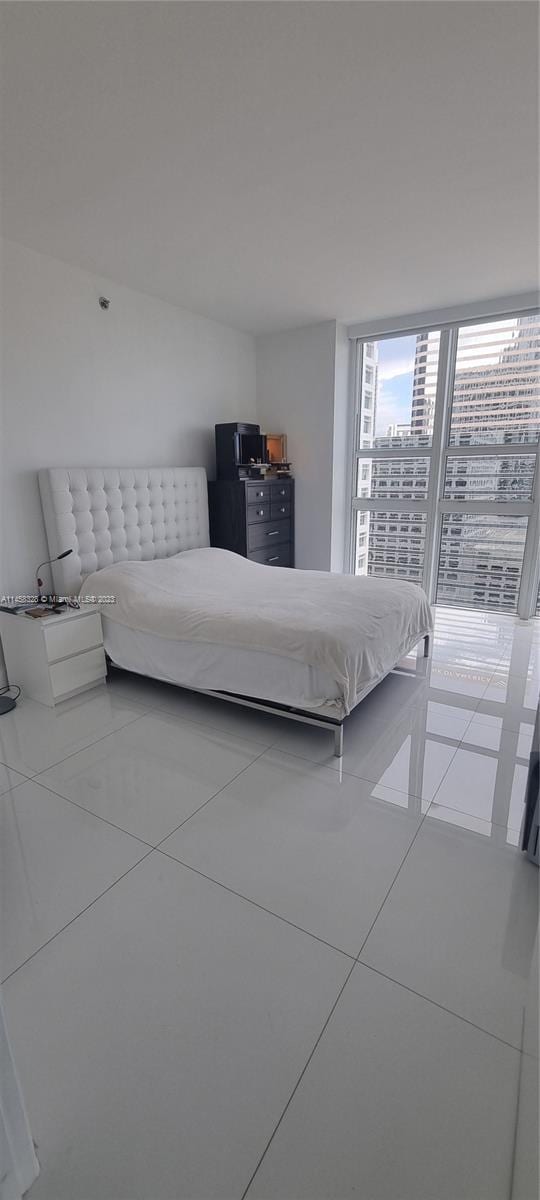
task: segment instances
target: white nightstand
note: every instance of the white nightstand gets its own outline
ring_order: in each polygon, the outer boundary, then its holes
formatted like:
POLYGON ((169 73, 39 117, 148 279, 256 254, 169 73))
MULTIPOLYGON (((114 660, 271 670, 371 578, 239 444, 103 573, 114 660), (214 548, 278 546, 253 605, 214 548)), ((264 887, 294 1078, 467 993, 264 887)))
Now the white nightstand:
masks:
POLYGON ((70 609, 63 613, 42 618, 31 618, 23 614, 0 612, 0 629, 9 683, 20 686, 23 694, 47 705, 51 706, 101 683, 107 674, 100 613, 96 606, 85 605, 78 610, 70 609))

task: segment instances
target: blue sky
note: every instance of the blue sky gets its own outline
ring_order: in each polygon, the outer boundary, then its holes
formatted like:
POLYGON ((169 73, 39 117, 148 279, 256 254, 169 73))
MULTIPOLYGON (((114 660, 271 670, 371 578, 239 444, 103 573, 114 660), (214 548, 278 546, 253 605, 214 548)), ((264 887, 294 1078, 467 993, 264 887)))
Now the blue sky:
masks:
POLYGON ((387 339, 378 342, 378 393, 376 431, 377 435, 385 434, 389 424, 398 423, 409 423, 411 414, 412 387, 416 339, 415 335, 406 337, 387 339))

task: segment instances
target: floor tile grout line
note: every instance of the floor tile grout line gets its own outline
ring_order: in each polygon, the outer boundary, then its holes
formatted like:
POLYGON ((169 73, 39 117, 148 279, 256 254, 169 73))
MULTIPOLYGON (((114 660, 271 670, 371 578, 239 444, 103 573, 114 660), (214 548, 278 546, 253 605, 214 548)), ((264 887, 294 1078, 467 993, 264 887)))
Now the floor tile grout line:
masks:
POLYGON ((267 1143, 241 1196, 240 1200, 246 1200, 247 1195, 280 1126, 283 1121, 306 1072, 321 1041, 356 966, 356 962, 353 962, 323 1025, 309 1055, 267 1143))
MULTIPOLYGON (((354 961, 358 961, 363 951, 367 941, 382 910, 407 858, 418 836, 431 807, 432 804, 436 802, 436 796, 445 779, 450 768, 466 734, 466 729, 462 738, 458 744, 443 775, 433 798, 429 802, 425 800, 423 802, 427 804, 426 812, 422 814, 419 825, 403 858, 389 887, 366 936, 354 961)), ((210 876, 173 855, 169 855, 167 851, 161 850, 160 852, 166 854, 177 862, 212 882, 215 883, 236 895, 260 908, 264 911, 289 924, 319 941, 333 949, 350 957, 349 952, 343 951, 332 943, 330 943, 291 921, 283 917, 255 901, 251 898, 239 892, 211 876, 210 876)), ((292 754, 291 757, 300 758, 304 761, 309 762, 312 767, 317 768, 327 764, 317 763, 311 760, 305 759, 301 756, 292 754)), ((353 775, 349 772, 342 772, 349 778, 359 779, 364 783, 371 783, 374 781, 365 780, 362 776, 353 775)), ((262 752, 254 762, 256 762, 274 748, 269 746, 265 751, 262 752)), ((178 828, 180 828, 190 820, 191 816, 195 816, 202 810, 199 809, 189 817, 184 820, 178 828)), ((165 838, 154 848, 159 849, 168 838, 165 838)), ((399 791, 399 794, 409 796, 412 794, 399 791)), ((206 807, 210 800, 202 804, 201 808, 206 807)), ((412 796, 412 798, 422 801, 422 797, 416 797, 412 796)), ((239 775, 249 768, 245 767, 239 774, 239 775)), ((228 785, 219 790, 223 791, 228 785)), ((398 792, 398 789, 389 789, 398 792)), ((475 815, 473 814, 463 814, 466 815, 475 815)), ((229 782, 233 783, 234 779, 229 782)), ((247 766, 254 765, 252 763, 247 766)), ((220 795, 219 791, 216 795, 220 795)))
MULTIPOLYGON (((448 766, 444 773, 430 802, 430 805, 438 803, 437 797, 442 786, 459 750, 465 749, 464 744, 470 726, 478 715, 477 710, 470 719, 448 766)), ((464 815, 473 816, 477 815, 466 810, 451 808, 451 811, 460 812, 464 815)), ((478 746, 477 750, 481 752, 486 749, 478 746)), ((484 757, 490 757, 490 752, 486 751, 484 757)), ((510 828, 507 826, 499 825, 500 828, 510 828)), ((499 824, 491 820, 489 824, 499 824)), ((450 807, 443 804, 441 807, 450 807)), ((518 731, 507 731, 510 732, 520 732, 518 731)), ((482 820, 486 818, 476 818, 482 820)))
POLYGON ((415 800, 422 801, 422 797, 410 792, 406 792, 402 790, 386 784, 380 784, 380 781, 374 780, 370 780, 362 776, 346 770, 342 767, 335 767, 331 766, 326 762, 320 762, 306 757, 295 752, 282 750, 276 746, 271 746, 265 753, 271 750, 275 750, 285 756, 289 756, 307 764, 311 767, 317 769, 331 770, 338 778, 341 783, 343 778, 359 780, 359 781, 372 787, 381 786, 392 792, 415 800))
MULTIPOLYGON (((136 716, 131 718, 124 724, 115 729, 104 734, 92 741, 60 759, 56 760, 45 768, 24 777, 27 779, 33 779, 38 775, 44 774, 46 771, 67 761, 83 750, 90 748, 106 738, 114 735, 143 717, 151 714, 155 712, 162 712, 167 715, 173 717, 190 725, 195 725, 202 729, 208 729, 230 734, 231 731, 220 726, 214 725, 206 726, 205 722, 199 722, 175 713, 157 704, 147 706, 147 702, 141 702, 125 695, 123 698, 120 693, 120 698, 124 699, 125 703, 132 704, 140 707, 141 711, 136 716)), ((484 692, 480 698, 471 697, 468 699, 477 701, 475 711, 470 720, 477 714, 478 705, 483 698, 484 692)), ((248 737, 250 735, 241 735, 237 735, 254 742, 259 745, 263 745, 257 739, 248 737)), ((16 771, 20 774, 25 773, 7 763, 3 764, 6 768, 16 771)), ((273 749, 277 744, 279 737, 275 741, 265 746, 265 750, 273 749)), ((490 686, 494 671, 486 687, 485 691, 490 686)), ((111 695, 114 689, 111 686, 111 695)), ((297 757, 304 757, 299 755, 294 755, 297 757)), ((326 764, 316 764, 320 766, 326 764)), ((362 778, 360 775, 355 777, 362 778)), ((309 759, 305 761, 313 761, 309 759)), ((393 789, 399 791, 401 789, 393 789)))
MULTIPOLYGON (((430 805, 440 803, 436 800, 438 795, 459 751, 462 749, 464 740, 468 731, 470 725, 474 719, 474 715, 469 722, 449 763, 438 785, 430 802, 430 805)), ((464 815, 470 815, 474 816, 474 814, 468 814, 464 811, 464 815)), ((441 807, 448 807, 450 806, 441 805, 441 807)), ((460 811, 458 810, 452 809, 451 811, 460 811)))
POLYGON ((389 887, 381 903, 366 935, 356 956, 357 963, 378 919, 384 907, 403 867, 422 828, 432 802, 430 802, 426 811, 421 817, 420 822, 416 831, 389 887))
POLYGON ((0 793, 0 801, 6 797, 18 789, 26 784, 30 783, 34 781, 33 777, 24 777, 17 783, 12 785, 11 787, 0 793))
POLYGON ((203 809, 214 800, 228 787, 234 782, 266 753, 266 749, 263 749, 259 754, 243 767, 228 781, 224 784, 195 810, 186 817, 172 830, 153 847, 155 849, 160 849, 164 842, 174 835, 180 829, 203 809))
MULTIPOLYGON (((26 782, 33 777, 31 775, 27 775, 23 772, 6 764, 7 763, 0 762, 0 766, 3 766, 7 771, 11 771, 22 776, 22 782, 26 782)), ((19 786, 19 784, 13 784, 12 786, 5 789, 0 794, 3 795, 5 791, 13 790, 13 788, 19 786)))
MULTIPOLYGON (((220 793, 226 787, 237 779, 240 774, 270 750, 275 749, 279 740, 266 745, 257 756, 230 780, 224 785, 197 809, 162 839, 155 846, 120 826, 96 813, 59 792, 56 791, 39 777, 43 775, 53 768, 62 764, 78 754, 91 749, 101 741, 113 736, 142 718, 142 717, 150 714, 155 711, 163 712, 171 717, 177 715, 156 705, 152 708, 146 708, 141 704, 141 712, 120 727, 102 735, 94 741, 84 746, 47 767, 31 775, 25 775, 19 770, 6 764, 3 764, 7 769, 12 770, 23 776, 22 780, 18 783, 7 789, 0 795, 4 795, 8 792, 13 791, 27 782, 36 782, 42 787, 84 811, 89 813, 118 830, 153 848, 158 848, 163 842, 180 828, 198 812, 220 793)), ((470 719, 462 736, 457 745, 453 756, 437 789, 438 791, 443 781, 457 751, 461 746, 463 742, 467 731, 475 716, 478 715, 476 711, 470 719)), ((283 751, 283 752, 307 762, 316 767, 328 767, 327 762, 319 762, 306 757, 292 751, 283 751)), ((362 775, 358 775, 351 771, 341 771, 350 778, 356 778, 366 783, 373 783, 375 787, 379 781, 365 779, 362 775)), ((189 720, 189 718, 178 715, 178 719, 190 725, 195 725, 200 728, 206 730, 204 723, 189 720)), ((413 793, 405 792, 390 785, 382 785, 388 786, 390 790, 398 792, 400 794, 410 796, 413 798, 422 800, 422 797, 416 797, 413 793)), ((136 705, 140 703, 126 697, 126 702, 132 703, 136 705)), ((257 745, 262 746, 262 743, 248 737, 246 740, 251 740, 257 745)), ((339 768, 334 768, 332 765, 328 768, 339 772, 339 768)), ((210 730, 219 728, 210 725, 210 730)), ((228 732, 220 727, 221 732, 228 732)))
MULTIPOLYGON (((139 714, 118 728, 102 735, 93 742, 88 744, 30 776, 23 776, 22 780, 0 794, 2 796, 14 791, 28 782, 33 782, 84 811, 98 818, 111 827, 132 837, 151 848, 158 848, 163 842, 180 828, 203 808, 231 783, 235 781, 245 770, 271 750, 276 750, 277 742, 264 747, 254 759, 239 772, 178 825, 161 839, 155 846, 143 839, 90 809, 57 791, 46 782, 40 778, 55 767, 60 766, 78 754, 91 749, 107 738, 113 737, 139 720, 144 716, 148 715, 154 711, 167 711, 162 709, 154 710, 150 709, 139 714)), ((389 785, 380 785, 380 781, 370 780, 359 774, 341 769, 341 774, 353 779, 359 779, 361 782, 375 786, 384 786, 398 794, 422 801, 423 798, 389 785)), ((464 732, 445 771, 430 803, 434 802, 458 751, 462 746, 471 723, 477 715, 476 711, 470 719, 464 732)), ((340 769, 326 763, 310 759, 293 751, 286 750, 282 752, 309 764, 314 767, 324 767, 340 774, 340 769)), ((204 728, 199 722, 188 722, 185 718, 178 718, 189 724, 204 728)), ((24 775, 14 767, 10 767, 6 764, 1 764, 21 775, 24 775)), ((262 743, 256 743, 254 739, 247 738, 255 743, 261 747, 262 743)), ((466 810, 454 810, 463 811, 467 816, 466 810)), ((173 716, 175 714, 167 713, 167 715, 173 716)))
POLYGON ((447 765, 447 766, 433 795, 428 802, 427 797, 424 802, 427 803, 427 808, 423 816, 422 825, 428 813, 429 809, 434 802, 435 798, 443 784, 453 764, 461 745, 462 738, 456 747, 452 756, 447 765))
POLYGON ((472 723, 477 715, 477 708, 471 716, 468 721, 461 739, 460 744, 461 745, 467 734, 472 723))
MULTIPOLYGON (((360 956, 366 944, 367 938, 366 938, 359 953, 356 957, 335 1001, 313 1048, 292 1092, 265 1148, 249 1181, 243 1197, 246 1197, 260 1168, 270 1146, 284 1118, 297 1090, 300 1085, 304 1075, 307 1070, 312 1059, 331 1019, 342 996, 344 991, 352 976, 356 966, 360 966, 372 971, 376 974, 378 974, 387 979, 398 987, 402 987, 404 990, 408 991, 445 1012, 449 1013, 451 1015, 476 1029, 480 1032, 482 1032, 500 1042, 516 1052, 517 1053, 521 1053, 517 1048, 510 1043, 506 1042, 489 1031, 483 1029, 459 1014, 455 1013, 450 1009, 448 1009, 429 998, 424 996, 420 993, 416 992, 399 981, 394 979, 390 976, 385 975, 384 972, 379 971, 368 963, 362 962, 360 956)), ((109 891, 136 867, 147 858, 149 857, 154 850, 158 850, 163 855, 167 857, 172 858, 173 856, 167 854, 167 852, 158 848, 177 830, 173 830, 155 847, 152 846, 148 843, 143 842, 142 839, 136 838, 143 845, 148 845, 148 853, 143 855, 143 857, 116 880, 102 893, 97 897, 84 909, 69 922, 50 939, 30 956, 6 978, 5 982, 23 966, 39 953, 41 949, 43 949, 71 924, 81 916, 109 891)), ((377 920, 388 897, 395 883, 412 847, 414 844, 426 817, 428 815, 429 807, 422 819, 407 851, 406 852, 394 879, 376 916, 375 921, 377 920)), ((267 909, 246 897, 241 896, 241 894, 236 892, 215 880, 213 880, 208 876, 204 876, 203 872, 199 872, 194 868, 190 867, 189 864, 183 863, 176 859, 172 860, 189 869, 194 871, 198 874, 202 874, 204 878, 208 878, 212 882, 216 883, 217 885, 225 888, 225 890, 233 891, 233 894, 237 895, 265 911, 281 920, 285 920, 285 919, 267 909)), ((125 726, 121 726, 118 730, 113 730, 112 734, 106 734, 99 738, 88 746, 82 747, 82 749, 90 749, 92 745, 95 745, 105 737, 114 735, 117 732, 121 732, 121 728, 127 728, 128 725, 132 724, 141 717, 155 711, 166 712, 168 710, 156 708, 156 709, 151 708, 138 716, 131 719, 125 726)), ((260 754, 242 769, 229 783, 233 783, 237 778, 255 762, 271 749, 274 749, 277 743, 272 742, 271 744, 263 749, 260 754)), ((176 829, 180 828, 198 812, 215 798, 229 785, 225 784, 222 788, 206 801, 192 814, 183 821, 176 829)), ((28 775, 11 789, 6 789, 9 791, 13 790, 14 791, 25 782, 36 781, 42 788, 47 788, 47 784, 41 782, 36 778, 28 775)), ((465 731, 457 749, 461 746, 465 738, 467 730, 468 730, 477 712, 475 712, 468 723, 465 731)), ((69 755, 63 760, 59 760, 59 763, 51 764, 54 766, 59 765, 74 755, 69 755)), ((104 818, 97 817, 106 823, 117 829, 121 827, 115 826, 104 818)), ((330 943, 323 943, 323 944, 327 945, 332 949, 336 950, 340 953, 344 954, 347 952, 339 951, 337 947, 332 947, 330 943)), ((297 926, 292 926, 309 935, 308 936, 314 937, 315 936, 297 926)), ((67 801, 78 807, 83 807, 78 805, 77 805, 75 801, 67 801)), ((373 928, 374 922, 369 932, 368 937, 370 936, 373 928)), ((44 772, 40 772, 37 774, 43 774, 50 768, 46 768, 44 772)), ((67 797, 60 796, 61 799, 69 800, 67 797)), ((191 724, 201 724, 198 722, 188 722, 191 724)), ((312 765, 325 765, 323 764, 317 764, 313 763, 312 765)), ((80 751, 75 751, 74 754, 80 753, 80 751)), ((128 835, 135 838, 134 834, 128 835)), ((174 714, 170 713, 168 715, 174 716, 174 714)), ((362 778, 357 776, 352 776, 356 778, 362 778)), ((127 833, 128 831, 123 830, 121 831, 127 833)), ((60 795, 58 792, 53 794, 60 795)), ((298 758, 303 756, 294 756, 298 758)), ((87 812, 92 810, 83 810, 87 812)), ((519 1092, 518 1094, 518 1103, 519 1101, 519 1092)), ((53 791, 50 787, 48 790, 53 791)), ((453 763, 454 756, 451 761, 453 763)), ((12 770, 16 770, 15 768, 11 768, 12 770)), ((90 814, 96 816, 98 814, 90 814)), ((321 941, 323 939, 315 939, 321 941)), ((181 719, 186 720, 186 718, 182 718, 181 719)), ((223 730, 223 732, 229 732, 224 730, 223 730)), ((448 770, 451 764, 450 762, 448 769, 448 770)), ((21 771, 19 774, 23 774, 21 771)), ((351 774, 347 772, 346 774, 351 774)))
MULTIPOLYGON (((205 722, 190 718, 182 714, 178 714, 158 703, 152 705, 148 712, 162 712, 172 717, 176 716, 181 720, 191 725, 195 725, 212 730, 219 731, 225 733, 231 734, 231 730, 217 724, 212 724, 207 726, 205 722)), ((477 713, 477 709, 480 702, 482 701, 484 693, 483 692, 481 697, 466 697, 470 702, 475 701, 476 705, 473 715, 469 720, 468 725, 470 722, 477 713)), ((490 686, 494 675, 498 669, 499 663, 497 663, 493 668, 490 674, 489 680, 484 691, 490 686)), ((279 741, 280 735, 275 740, 265 746, 266 750, 274 749, 279 741)), ((241 736, 258 743, 259 745, 263 745, 255 737, 251 738, 250 734, 237 736, 241 736)), ((443 667, 445 662, 450 666, 453 660, 443 660, 443 667)), ((463 669, 465 669, 473 671, 477 669, 473 667, 468 667, 463 669)), ((289 753, 294 754, 294 751, 284 751, 284 753, 289 753)), ((126 702, 128 702, 130 698, 126 695, 126 702)), ((136 704, 139 701, 133 700, 131 702, 136 704)), ((304 757, 304 756, 296 754, 295 757, 304 757)), ((384 721, 384 718, 379 718, 380 721, 384 721)), ((325 764, 316 764, 319 765, 327 765, 325 764)), ((308 759, 305 761, 313 761, 308 759)), ((398 791, 402 789, 394 789, 398 791)))
POLYGON ((157 846, 156 849, 160 854, 184 868, 189 870, 200 877, 253 906, 292 928, 314 940, 355 963, 357 958, 353 953, 346 951, 307 929, 301 926, 250 897, 188 863, 178 858, 157 846))
POLYGON ((517 1088, 515 1109, 510 1174, 508 1196, 508 1200, 512 1200, 514 1189, 515 1169, 516 1165, 517 1145, 520 1110, 520 1104, 523 1073, 523 1047, 525 1031, 525 1008, 523 1008, 522 1015, 520 1056, 517 1084, 517 1088))
MULTIPOLYGON (((32 782, 59 798, 116 830, 146 846, 151 850, 157 849, 167 838, 172 836, 184 824, 194 816, 212 800, 250 766, 262 756, 263 752, 239 771, 228 783, 224 784, 176 827, 168 833, 156 844, 147 841, 139 836, 88 808, 71 798, 64 795, 53 788, 46 782, 36 777, 24 782, 32 782)), ((23 785, 19 784, 13 790, 23 785)))
MULTIPOLYGON (((35 772, 26 778, 33 781, 40 775, 45 774, 45 772, 59 766, 84 750, 90 749, 95 745, 107 738, 112 737, 137 721, 148 713, 142 712, 131 718, 128 721, 114 729, 102 735, 60 759, 56 760, 44 768, 35 772)), ((8 769, 17 770, 17 768, 11 767, 8 769)))
MULTIPOLYGON (((164 842, 186 824, 191 818, 195 816, 231 784, 250 767, 267 753, 273 747, 265 747, 258 756, 245 766, 230 780, 219 789, 192 813, 187 817, 176 827, 155 845, 146 841, 131 832, 99 815, 79 804, 75 801, 57 792, 46 783, 37 778, 21 781, 24 782, 34 782, 45 790, 49 791, 56 796, 91 816, 95 817, 102 822, 147 847, 149 852, 157 849, 162 854, 211 882, 221 887, 272 916, 280 920, 308 936, 327 946, 331 949, 349 958, 354 958, 354 961, 358 961, 368 938, 396 881, 403 865, 418 835, 431 806, 432 801, 428 803, 428 807, 422 818, 418 827, 400 865, 369 930, 356 957, 349 952, 329 942, 310 931, 305 929, 249 897, 201 871, 187 863, 177 858, 161 848, 164 842)), ((347 773, 349 778, 357 778, 366 783, 373 782, 358 776, 354 776, 347 773)), ((325 764, 311 763, 311 760, 302 760, 308 761, 315 767, 322 766, 325 764)), ((14 790, 18 787, 22 786, 22 783, 9 790, 14 790)), ((121 732, 114 730, 113 734, 104 736, 112 736, 117 732, 121 732)), ((398 794, 409 795, 409 793, 400 793, 398 794)), ((448 766, 448 771, 454 756, 448 766)), ((412 797, 416 799, 422 799, 419 797, 412 797)), ((142 860, 149 855, 144 855, 142 860)), ((294 755, 292 757, 302 757, 294 755)), ((399 789, 389 789, 397 791, 399 789)), ((90 748, 85 746, 83 749, 90 748)))
MULTIPOLYGON (((379 780, 371 780, 341 766, 334 766, 333 761, 312 759, 294 750, 280 748, 277 742, 266 748, 270 750, 275 750, 282 754, 299 759, 313 766, 326 768, 332 770, 340 775, 345 775, 350 778, 356 778, 376 786, 382 786, 391 791, 396 791, 403 795, 422 800, 422 797, 389 784, 381 784, 379 780)), ((455 745, 456 752, 460 747, 462 739, 454 739, 446 738, 442 735, 431 735, 434 742, 439 745, 455 745)), ((344 733, 348 732, 345 727, 344 733)))
MULTIPOLYGON (((508 822, 504 823, 493 820, 493 817, 480 817, 477 814, 466 809, 458 808, 447 803, 440 803, 435 796, 430 805, 434 804, 458 815, 470 817, 486 825, 494 826, 499 829, 519 834, 520 828, 509 824, 508 822)), ((510 847, 515 850, 517 848, 510 843, 510 847)))
POLYGON ((90 816, 100 821, 109 827, 136 841, 142 845, 146 846, 151 850, 155 849, 154 845, 139 836, 127 830, 69 797, 65 796, 53 788, 47 783, 36 778, 28 781, 34 783, 45 791, 48 791, 56 797, 62 800, 90 816))
MULTIPOLYGON (((282 755, 289 756, 307 763, 313 768, 321 768, 332 771, 339 776, 341 782, 344 776, 348 779, 355 779, 372 787, 383 787, 387 790, 428 805, 432 803, 433 799, 428 801, 426 797, 400 789, 388 784, 381 784, 380 780, 371 780, 361 775, 346 770, 342 767, 334 767, 325 762, 321 762, 311 759, 292 751, 278 750, 282 755)), ((457 744, 451 759, 447 766, 441 779, 442 783, 461 745, 461 739, 457 744)), ((264 753, 278 749, 276 746, 270 746, 264 753)), ((380 797, 371 797, 376 800, 380 797)), ((259 758, 264 756, 260 754, 259 758)))
POLYGON ((22 962, 0 981, 0 986, 2 986, 68 928, 91 908, 137 867, 154 853, 158 853, 162 856, 226 891, 270 916, 295 929, 302 934, 321 944, 350 961, 351 967, 355 965, 356 959, 352 954, 328 942, 300 926, 283 917, 248 897, 242 894, 184 862, 175 858, 163 850, 134 838, 147 848, 147 852, 130 867, 114 880, 87 905, 76 914, 22 962))
MULTIPOLYGON (((521 724, 534 726, 534 710, 530 710, 533 715, 530 720, 516 721, 511 727, 506 723, 508 718, 505 714, 498 714, 479 712, 475 712, 467 728, 467 733, 470 725, 474 723, 497 730, 498 726, 492 721, 500 721, 504 728, 504 732, 515 733, 519 733, 521 724)), ((497 703, 494 701, 489 701, 485 703, 497 703)))
POLYGON ((539 1055, 533 1051, 524 1049, 522 1049, 521 1052, 523 1059, 528 1060, 535 1062, 537 1067, 538 1072, 540 1065, 539 1055))
POLYGON ((396 986, 401 987, 420 998, 475 1029, 479 1032, 503 1044, 516 1053, 521 1054, 515 1047, 471 1022, 467 1019, 407 987, 360 960, 360 956, 372 931, 374 926, 424 823, 427 811, 419 825, 417 830, 371 926, 353 965, 347 976, 321 1031, 264 1150, 249 1180, 241 1199, 245 1200, 256 1176, 298 1089, 347 985, 353 973, 358 966, 364 967, 385 978, 396 986))
MULTIPOLYGON (((500 747, 496 750, 491 747, 477 744, 473 742, 467 742, 464 748, 468 749, 480 757, 491 758, 499 758, 502 752, 500 747)), ((484 726, 484 728, 491 728, 496 732, 515 735, 517 739, 521 731, 505 729, 500 731, 494 726, 484 726)), ((524 756, 517 753, 511 755, 516 762, 528 766, 528 760, 524 756)), ((468 732, 468 728, 463 735, 458 748, 461 748, 466 739, 468 732)))
POLYGON ((72 925, 128 875, 134 870, 154 852, 154 847, 149 847, 146 853, 124 872, 114 880, 87 905, 77 913, 63 926, 59 929, 22 962, 5 977, 0 980, 0 986, 3 986, 25 966, 48 946, 67 929, 72 925))
POLYGON ((397 986, 469 1026, 500 1044, 504 1045, 519 1055, 523 1052, 517 1046, 468 1018, 422 992, 418 991, 414 988, 370 963, 358 958, 354 965, 368 969, 397 986))

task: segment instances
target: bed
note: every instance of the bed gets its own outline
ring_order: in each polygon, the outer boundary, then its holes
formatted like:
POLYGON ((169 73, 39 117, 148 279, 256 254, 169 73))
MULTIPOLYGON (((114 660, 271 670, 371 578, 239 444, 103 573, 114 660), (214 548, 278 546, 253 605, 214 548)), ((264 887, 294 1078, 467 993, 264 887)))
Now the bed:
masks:
POLYGON ((39 472, 39 485, 51 558, 70 548, 73 554, 52 565, 55 593, 99 604, 102 615, 105 650, 112 664, 124 669, 306 723, 334 728, 336 756, 343 753, 343 723, 351 711, 422 639, 427 657, 433 618, 424 592, 416 585, 403 581, 269 567, 209 545, 207 477, 203 468, 53 468, 39 472))

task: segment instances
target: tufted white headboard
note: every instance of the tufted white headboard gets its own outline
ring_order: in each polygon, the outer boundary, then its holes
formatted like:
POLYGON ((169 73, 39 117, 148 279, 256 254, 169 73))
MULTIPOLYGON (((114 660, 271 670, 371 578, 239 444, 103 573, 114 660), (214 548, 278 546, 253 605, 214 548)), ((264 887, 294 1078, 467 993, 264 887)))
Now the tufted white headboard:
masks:
POLYGON ((86 575, 115 562, 168 557, 185 550, 209 545, 207 482, 204 468, 57 468, 41 470, 38 476, 50 558, 71 547, 73 554, 52 566, 56 594, 77 594, 86 575))

